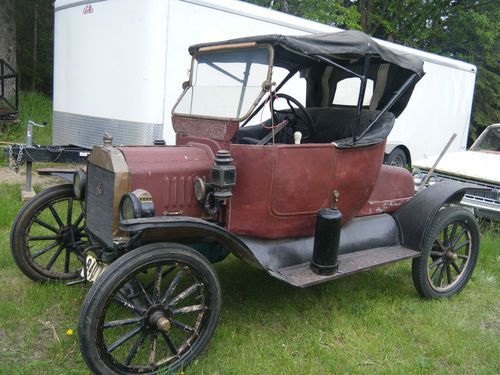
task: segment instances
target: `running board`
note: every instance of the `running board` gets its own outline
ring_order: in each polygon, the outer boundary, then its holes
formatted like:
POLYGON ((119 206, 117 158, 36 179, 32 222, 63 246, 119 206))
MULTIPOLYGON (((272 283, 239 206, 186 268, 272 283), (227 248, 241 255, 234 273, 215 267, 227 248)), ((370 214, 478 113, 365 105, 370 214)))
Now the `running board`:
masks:
POLYGON ((313 285, 318 284, 349 275, 402 260, 409 259, 419 256, 421 253, 401 246, 390 246, 377 248, 339 255, 339 271, 327 276, 318 275, 312 271, 308 262, 275 270, 268 269, 267 271, 273 276, 295 286, 302 287, 307 287, 313 285))

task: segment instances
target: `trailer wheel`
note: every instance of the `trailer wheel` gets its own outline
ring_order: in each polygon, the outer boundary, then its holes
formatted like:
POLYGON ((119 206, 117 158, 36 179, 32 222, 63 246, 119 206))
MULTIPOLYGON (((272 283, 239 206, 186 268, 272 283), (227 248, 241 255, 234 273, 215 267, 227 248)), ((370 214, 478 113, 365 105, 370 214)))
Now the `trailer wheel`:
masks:
POLYGON ((458 293, 465 287, 472 274, 479 255, 480 233, 478 224, 472 213, 461 207, 451 206, 441 210, 431 225, 428 234, 424 240, 422 256, 413 260, 412 271, 414 285, 421 296, 427 298, 446 298, 458 293))
POLYGON ((15 262, 23 273, 34 281, 49 281, 73 279, 79 277, 79 271, 82 267, 83 261, 83 251, 88 245, 87 235, 85 231, 85 213, 83 202, 74 198, 73 187, 70 183, 49 188, 38 194, 21 209, 14 220, 10 236, 11 252, 15 262))
POLYGON ((221 290, 218 278, 211 264, 193 249, 182 245, 161 243, 142 246, 117 259, 95 282, 85 298, 80 315, 78 329, 81 352, 89 368, 96 374, 140 374, 170 373, 185 367, 202 352, 207 345, 218 323, 221 307, 221 290))
POLYGON ((389 154, 385 156, 384 161, 385 164, 393 166, 405 168, 408 163, 407 158, 405 153, 401 148, 397 147, 389 154))

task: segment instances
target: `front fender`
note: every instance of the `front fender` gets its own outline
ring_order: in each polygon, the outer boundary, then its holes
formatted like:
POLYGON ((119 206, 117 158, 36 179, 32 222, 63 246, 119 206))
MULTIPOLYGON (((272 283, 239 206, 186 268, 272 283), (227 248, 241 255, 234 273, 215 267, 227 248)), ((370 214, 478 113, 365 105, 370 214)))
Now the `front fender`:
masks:
POLYGON ((487 190, 476 185, 463 183, 452 181, 444 181, 428 187, 416 195, 409 201, 400 207, 393 215, 400 228, 401 241, 404 246, 417 251, 422 251, 422 245, 431 224, 439 210, 445 203, 459 203, 466 191, 475 190, 487 190))
POLYGON ((236 236, 222 227, 210 222, 196 218, 184 216, 158 216, 154 217, 125 220, 121 221, 119 225, 120 230, 127 232, 143 232, 143 238, 148 236, 159 242, 170 242, 191 240, 195 238, 212 239, 230 251, 236 256, 244 260, 257 267, 262 268, 250 249, 236 236))

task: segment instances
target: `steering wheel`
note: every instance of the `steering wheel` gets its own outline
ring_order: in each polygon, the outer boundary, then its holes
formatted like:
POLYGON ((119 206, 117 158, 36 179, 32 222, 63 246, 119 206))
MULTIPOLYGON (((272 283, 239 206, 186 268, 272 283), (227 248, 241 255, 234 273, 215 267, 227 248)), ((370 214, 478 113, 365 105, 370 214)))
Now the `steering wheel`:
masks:
POLYGON ((299 130, 302 134, 302 139, 306 139, 310 137, 314 134, 314 130, 313 119, 304 106, 296 99, 286 94, 282 94, 278 93, 273 95, 272 99, 272 105, 273 111, 272 115, 275 123, 279 122, 277 114, 283 115, 288 122, 286 126, 278 130, 276 133, 278 133, 282 130, 287 134, 293 138, 293 133, 299 130), (289 107, 289 110, 274 110, 274 101, 279 98, 285 99, 289 107), (291 134, 284 128, 288 128, 291 126, 293 130, 291 134))

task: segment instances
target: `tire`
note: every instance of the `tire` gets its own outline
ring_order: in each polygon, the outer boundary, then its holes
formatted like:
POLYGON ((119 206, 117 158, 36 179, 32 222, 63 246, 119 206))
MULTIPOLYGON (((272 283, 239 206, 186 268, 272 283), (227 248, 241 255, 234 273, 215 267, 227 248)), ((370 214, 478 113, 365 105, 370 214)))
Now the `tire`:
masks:
POLYGON ((385 157, 384 163, 388 165, 405 168, 408 163, 408 161, 405 152, 401 149, 397 147, 390 154, 385 157))
POLYGON ((478 223, 471 212, 463 208, 455 206, 450 206, 440 211, 431 225, 423 244, 422 257, 413 259, 412 270, 413 282, 418 292, 422 297, 431 299, 448 298, 460 292, 465 286, 471 277, 479 255, 480 243, 480 233, 478 223))
POLYGON ((117 259, 95 282, 85 298, 79 318, 78 330, 81 353, 89 368, 96 374, 142 374, 169 373, 184 368, 205 349, 219 321, 222 300, 219 280, 212 266, 205 258, 189 247, 177 244, 159 243, 140 247, 117 259), (188 290, 190 294, 175 301, 188 290), (152 364, 153 340, 155 349, 152 364), (186 288, 183 284, 192 285, 186 288))
POLYGON ((64 184, 49 188, 38 194, 21 209, 15 218, 10 237, 11 253, 16 264, 24 274, 33 280, 42 282, 73 279, 79 277, 79 273, 83 260, 82 254, 83 250, 88 244, 87 236, 85 232, 85 213, 82 200, 76 205, 72 184, 64 184))

